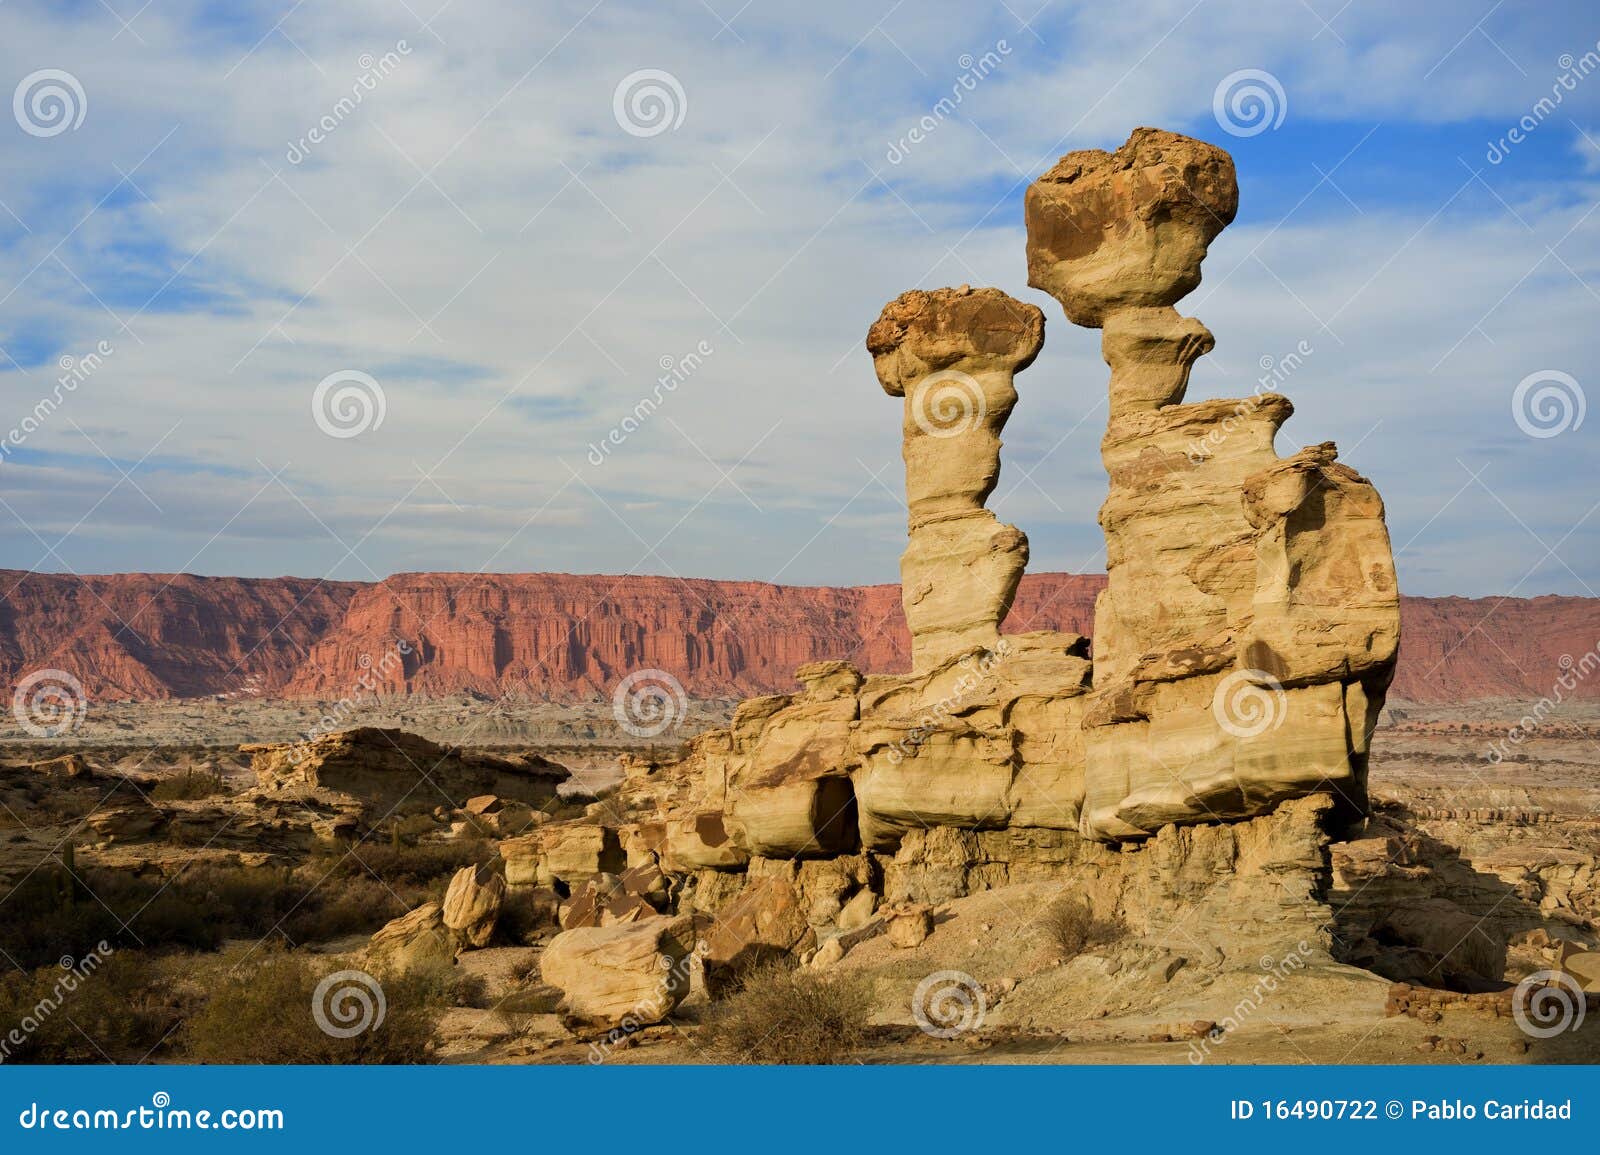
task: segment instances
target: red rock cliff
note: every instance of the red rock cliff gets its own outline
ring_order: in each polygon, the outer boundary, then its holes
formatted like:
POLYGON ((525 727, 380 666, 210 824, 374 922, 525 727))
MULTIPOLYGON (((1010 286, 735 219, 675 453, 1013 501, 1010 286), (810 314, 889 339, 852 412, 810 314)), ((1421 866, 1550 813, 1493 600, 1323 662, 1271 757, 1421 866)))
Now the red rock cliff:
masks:
MULTIPOLYGON (((737 697, 792 688, 792 668, 818 658, 842 656, 873 672, 909 669, 908 638, 896 587, 786 587, 754 582, 544 574, 401 574, 378 584, 137 574, 82 577, 0 571, 0 684, 8 689, 36 668, 61 668, 78 676, 93 699, 154 699, 236 693, 334 699, 350 693, 364 671, 396 691, 572 698, 608 694, 625 673, 646 666, 671 671, 692 695, 737 697)), ((1430 702, 1496 697, 1539 698, 1551 692, 1565 655, 1578 663, 1600 643, 1600 599, 1545 597, 1530 599, 1404 598, 1402 655, 1392 698, 1430 702)), ((1024 577, 1005 629, 1089 632, 1100 575, 1041 574, 1024 577)), ((1600 699, 1600 675, 1580 679, 1575 696, 1600 699)))

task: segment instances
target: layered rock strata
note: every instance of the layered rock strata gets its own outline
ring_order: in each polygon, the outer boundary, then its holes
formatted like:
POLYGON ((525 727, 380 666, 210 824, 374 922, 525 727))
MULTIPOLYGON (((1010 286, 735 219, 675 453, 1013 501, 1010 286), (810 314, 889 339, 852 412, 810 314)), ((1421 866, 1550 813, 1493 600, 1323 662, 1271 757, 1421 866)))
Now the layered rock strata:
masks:
POLYGON ((1293 407, 1281 394, 1183 404, 1192 365, 1215 344, 1206 327, 1172 307, 1198 284, 1208 245, 1235 216, 1238 198, 1233 162, 1223 150, 1175 134, 1140 128, 1117 150, 1070 153, 1031 187, 1026 198, 1029 283, 1056 296, 1071 321, 1102 330, 1102 353, 1111 371, 1108 424, 1101 451, 1111 486, 1099 517, 1107 542, 1108 584, 1096 603, 1094 691, 1085 719, 1084 834, 1099 838, 1144 838, 1166 823, 1239 818, 1316 790, 1330 791, 1350 816, 1364 810, 1367 744, 1394 669, 1399 637, 1398 589, 1381 500, 1366 478, 1336 461, 1331 442, 1279 459, 1272 440, 1293 407))

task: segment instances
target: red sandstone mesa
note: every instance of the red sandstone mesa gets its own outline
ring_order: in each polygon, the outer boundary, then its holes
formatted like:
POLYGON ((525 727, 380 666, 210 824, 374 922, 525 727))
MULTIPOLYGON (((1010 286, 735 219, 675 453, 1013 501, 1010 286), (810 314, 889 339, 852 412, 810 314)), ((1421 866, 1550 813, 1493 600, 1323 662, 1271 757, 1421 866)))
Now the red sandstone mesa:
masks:
MULTIPOLYGON (((92 698, 111 700, 192 697, 219 693, 333 699, 352 692, 364 653, 377 668, 386 650, 403 639, 416 651, 404 657, 393 688, 431 694, 472 692, 572 699, 608 694, 629 670, 654 666, 670 671, 696 696, 740 696, 792 689, 794 667, 821 658, 846 658, 875 673, 910 669, 909 639, 896 585, 860 587, 781 587, 765 583, 547 574, 401 574, 380 584, 137 574, 82 577, 0 571, 0 682, 6 690, 35 669, 55 667, 76 675, 92 698)), ((1391 698, 1422 702, 1541 697, 1551 692, 1563 654, 1576 661, 1600 643, 1600 599, 1548 596, 1530 599, 1402 598, 1403 646, 1391 698)), ((1093 600, 1106 582, 1100 575, 1037 574, 1023 577, 1004 629, 1092 633, 1093 600)), ((1573 693, 1600 699, 1600 679, 1585 679, 1573 693)))

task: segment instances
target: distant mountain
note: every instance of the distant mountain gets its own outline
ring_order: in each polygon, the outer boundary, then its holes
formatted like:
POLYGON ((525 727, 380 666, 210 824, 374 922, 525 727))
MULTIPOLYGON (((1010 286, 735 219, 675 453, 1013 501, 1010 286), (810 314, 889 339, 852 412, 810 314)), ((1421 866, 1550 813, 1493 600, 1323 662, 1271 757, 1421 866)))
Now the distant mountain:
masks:
MULTIPOLYGON (((66 670, 80 680, 91 699, 154 699, 223 695, 335 699, 360 692, 361 682, 393 692, 575 699, 610 693, 620 678, 637 668, 664 668, 695 697, 741 696, 792 689, 794 666, 818 658, 846 658, 870 673, 908 669, 908 640, 896 586, 793 587, 754 582, 555 574, 399 574, 377 583, 140 574, 85 576, 0 571, 0 682, 8 688, 41 667, 66 670)), ((1420 702, 1545 697, 1563 671, 1563 657, 1578 663, 1600 643, 1600 599, 1549 596, 1530 599, 1404 598, 1401 662, 1391 697, 1420 702)), ((1101 575, 1038 574, 1025 577, 1005 629, 1091 632, 1094 596, 1105 584, 1101 575)), ((1600 677, 1583 677, 1574 696, 1600 699, 1600 677)))

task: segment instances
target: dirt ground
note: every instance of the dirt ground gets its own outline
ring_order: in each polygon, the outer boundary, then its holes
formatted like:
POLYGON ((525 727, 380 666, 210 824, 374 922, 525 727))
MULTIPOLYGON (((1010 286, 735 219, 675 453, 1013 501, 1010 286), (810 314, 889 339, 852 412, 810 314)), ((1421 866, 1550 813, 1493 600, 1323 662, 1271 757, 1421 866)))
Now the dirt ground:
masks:
MULTIPOLYGON (((1510 1022, 1466 1005, 1446 1008, 1432 1021, 1385 1013, 1392 983, 1366 971, 1327 960, 1288 975, 1260 998, 1264 959, 1201 957, 1183 941, 1128 941, 1063 959, 1041 933, 1037 916, 1058 890, 1040 883, 1001 888, 949 901, 936 910, 934 931, 920 947, 896 951, 882 935, 855 944, 836 967, 871 984, 877 1011, 867 1044, 852 1060, 870 1063, 1516 1063, 1600 1061, 1600 1013, 1579 1030, 1545 1040, 1529 1039, 1510 1022), (977 1016, 956 1038, 936 1038, 919 1029, 912 1008, 920 982, 942 970, 970 977, 977 1016)), ((1504 702, 1452 707, 1389 706, 1374 741, 1370 783, 1374 800, 1399 802, 1426 819, 1431 833, 1479 860, 1501 852, 1600 857, 1600 706, 1565 705, 1522 742, 1506 742, 1528 704, 1504 702)), ((95 707, 68 740, 0 740, 0 766, 13 776, 68 752, 137 791, 192 772, 216 776, 232 791, 254 781, 240 742, 290 739, 317 725, 323 705, 209 701, 95 707)), ((459 967, 484 979, 477 1005, 450 1008, 440 1022, 441 1061, 511 1063, 690 1063, 710 1061, 695 1039, 708 1002, 701 987, 669 1021, 617 1042, 569 1030, 529 989, 539 946, 498 946, 461 955, 459 967)), ((618 755, 649 750, 618 730, 605 703, 583 706, 450 701, 373 704, 342 724, 396 726, 469 748, 538 750, 575 771, 568 789, 591 793, 619 779, 618 755)), ((96 803, 83 784, 51 780, 47 788, 10 796, 0 815, 0 874, 14 882, 63 841, 96 803)), ((697 703, 684 727, 654 743, 659 751, 726 716, 728 703, 697 703)), ((366 933, 296 948, 331 961, 355 958, 366 933)), ((95 861, 91 848, 79 851, 79 863, 95 861)), ((205 850, 173 847, 180 856, 205 850)))

